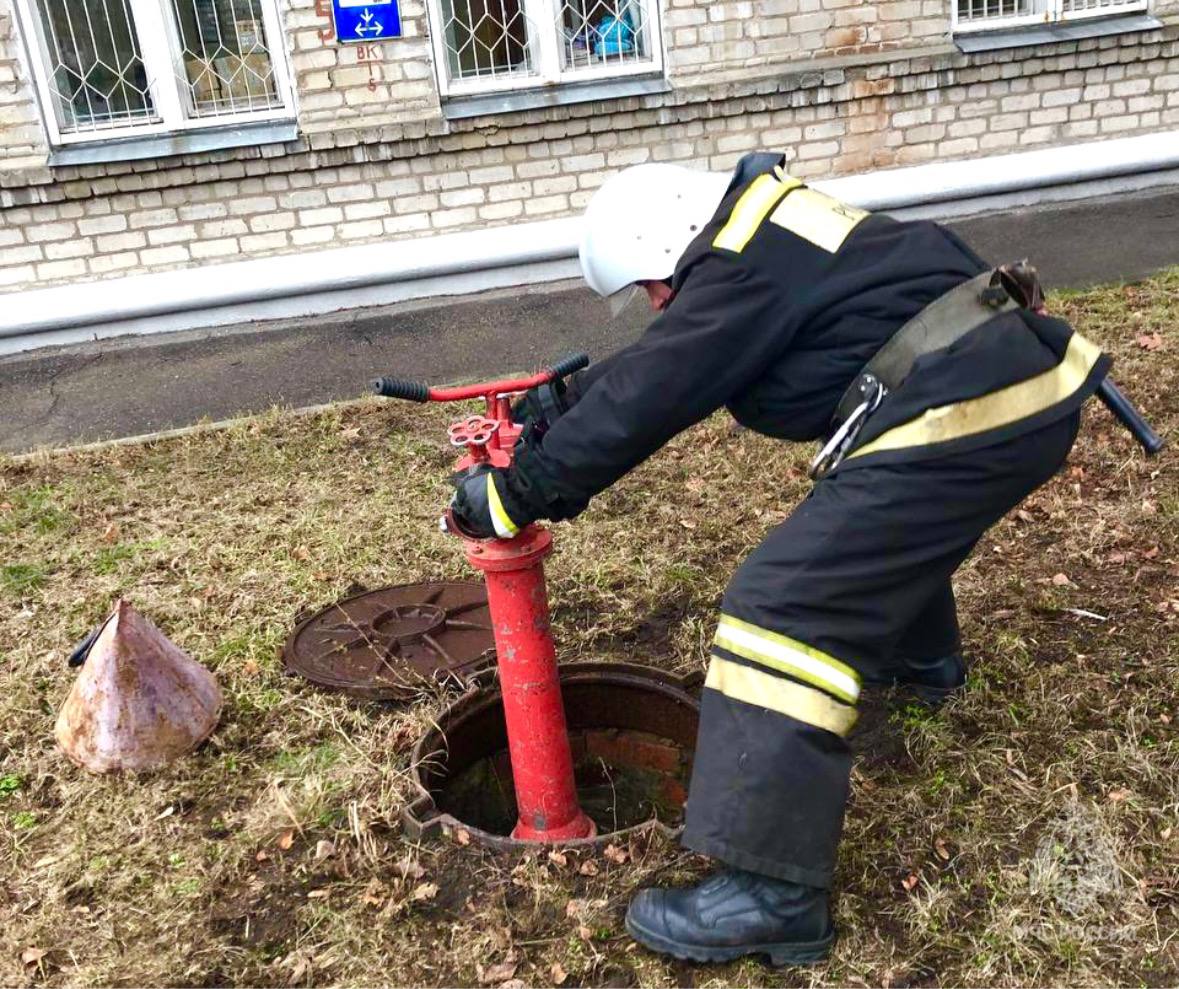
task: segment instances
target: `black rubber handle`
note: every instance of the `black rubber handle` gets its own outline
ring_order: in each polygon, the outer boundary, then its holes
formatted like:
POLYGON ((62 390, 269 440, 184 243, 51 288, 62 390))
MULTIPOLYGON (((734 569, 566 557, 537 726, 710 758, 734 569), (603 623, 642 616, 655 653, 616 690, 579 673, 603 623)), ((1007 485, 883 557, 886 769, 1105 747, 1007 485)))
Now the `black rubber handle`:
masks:
POLYGON ((68 666, 72 668, 82 666, 99 635, 105 626, 105 622, 93 630, 83 639, 76 644, 68 658, 68 666))
POLYGON ((1097 389, 1098 396, 1115 417, 1125 425, 1135 439, 1141 444, 1148 456, 1154 456, 1164 447, 1165 441, 1158 436, 1132 403, 1110 379, 1106 377, 1097 389))
POLYGON ((424 403, 428 401, 429 393, 429 387, 422 383, 397 378, 382 377, 372 381, 371 388, 374 394, 386 397, 395 398, 424 403))
POLYGON ((589 367, 590 359, 586 353, 576 353, 563 358, 551 367, 554 378, 561 378, 589 367))

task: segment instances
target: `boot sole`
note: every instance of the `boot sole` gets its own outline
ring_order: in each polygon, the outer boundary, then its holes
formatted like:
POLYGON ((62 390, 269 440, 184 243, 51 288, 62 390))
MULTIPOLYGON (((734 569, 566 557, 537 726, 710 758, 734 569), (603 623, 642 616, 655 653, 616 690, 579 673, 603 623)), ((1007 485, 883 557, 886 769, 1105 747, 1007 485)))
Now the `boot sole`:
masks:
POLYGON ((685 961, 712 963, 733 961, 748 955, 763 954, 768 956, 772 965, 776 967, 791 965, 809 965, 823 961, 827 956, 834 938, 834 931, 821 941, 707 947, 679 942, 647 930, 636 923, 628 916, 625 921, 625 927, 632 938, 649 949, 685 961))
POLYGON ((907 691, 920 702, 932 708, 938 708, 951 698, 961 693, 965 688, 965 684, 952 687, 921 686, 913 684, 902 685, 902 689, 907 691))
POLYGON ((965 690, 966 683, 950 687, 938 687, 921 685, 910 682, 899 681, 885 682, 870 682, 865 682, 864 687, 871 690, 896 690, 898 697, 903 699, 907 697, 917 701, 931 708, 938 708, 951 698, 960 694, 965 690))

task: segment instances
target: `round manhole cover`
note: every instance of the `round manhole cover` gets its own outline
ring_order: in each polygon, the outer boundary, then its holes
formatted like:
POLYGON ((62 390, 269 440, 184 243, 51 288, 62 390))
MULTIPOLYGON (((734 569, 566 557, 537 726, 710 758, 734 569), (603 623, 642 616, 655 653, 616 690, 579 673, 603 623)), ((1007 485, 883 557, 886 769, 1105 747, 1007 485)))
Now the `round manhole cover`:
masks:
POLYGON ((463 681, 469 674, 490 664, 494 657, 494 644, 485 588, 480 582, 437 582, 400 585, 369 591, 338 601, 301 622, 284 645, 283 660, 288 669, 322 687, 373 700, 406 700, 450 677, 463 681))

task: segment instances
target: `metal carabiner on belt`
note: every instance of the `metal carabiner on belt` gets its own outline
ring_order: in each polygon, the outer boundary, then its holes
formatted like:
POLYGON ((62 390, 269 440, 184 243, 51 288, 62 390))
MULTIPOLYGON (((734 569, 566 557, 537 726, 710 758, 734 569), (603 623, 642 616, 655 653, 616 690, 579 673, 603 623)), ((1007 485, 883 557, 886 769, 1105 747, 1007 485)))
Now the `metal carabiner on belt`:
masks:
POLYGON ((863 399, 853 411, 835 430, 813 460, 808 471, 808 476, 813 480, 821 479, 841 462, 854 443, 870 415, 876 410, 887 393, 885 386, 872 373, 864 373, 857 384, 863 399))

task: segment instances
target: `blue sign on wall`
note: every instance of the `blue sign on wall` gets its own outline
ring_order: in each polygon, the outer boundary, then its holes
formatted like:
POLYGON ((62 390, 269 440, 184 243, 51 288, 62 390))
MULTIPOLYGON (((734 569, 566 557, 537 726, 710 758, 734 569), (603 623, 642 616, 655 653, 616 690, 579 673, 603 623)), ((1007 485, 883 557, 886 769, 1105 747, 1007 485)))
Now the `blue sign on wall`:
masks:
POLYGON ((341 43, 370 43, 401 36, 401 25, 397 0, 332 0, 337 39, 341 43))

